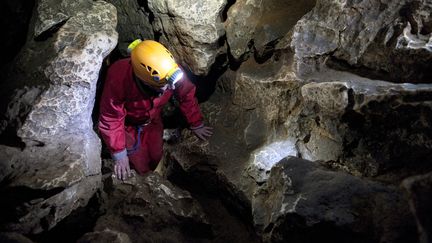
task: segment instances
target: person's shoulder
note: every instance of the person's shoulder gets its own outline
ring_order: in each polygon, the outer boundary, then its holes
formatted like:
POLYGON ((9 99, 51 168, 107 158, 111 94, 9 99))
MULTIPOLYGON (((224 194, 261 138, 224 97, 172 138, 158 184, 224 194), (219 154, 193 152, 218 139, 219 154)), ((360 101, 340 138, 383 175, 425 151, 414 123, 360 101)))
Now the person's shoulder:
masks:
POLYGON ((116 61, 112 64, 110 68, 123 68, 127 67, 131 65, 130 60, 130 58, 122 58, 124 59, 120 59, 116 61))
POLYGON ((121 80, 125 80, 130 76, 132 68, 130 62, 130 58, 123 58, 125 59, 120 59, 111 64, 108 69, 107 76, 106 80, 112 80, 112 82, 118 82, 121 80))

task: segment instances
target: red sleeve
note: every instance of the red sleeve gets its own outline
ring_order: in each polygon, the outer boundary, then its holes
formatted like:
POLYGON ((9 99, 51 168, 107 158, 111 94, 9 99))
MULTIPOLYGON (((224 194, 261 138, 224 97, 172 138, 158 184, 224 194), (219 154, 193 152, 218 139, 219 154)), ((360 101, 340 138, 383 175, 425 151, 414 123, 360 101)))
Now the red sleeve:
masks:
POLYGON ((100 115, 98 127, 103 140, 112 154, 122 152, 126 147, 124 122, 126 114, 126 111, 124 107, 125 101, 125 80, 128 68, 124 65, 120 63, 114 63, 109 69, 106 78, 100 104, 100 115))
POLYGON ((175 90, 176 92, 176 96, 178 100, 180 105, 180 109, 191 127, 200 126, 203 122, 203 117, 200 110, 197 99, 196 100, 195 93, 196 88, 187 77, 183 77, 183 78, 179 83, 175 90))

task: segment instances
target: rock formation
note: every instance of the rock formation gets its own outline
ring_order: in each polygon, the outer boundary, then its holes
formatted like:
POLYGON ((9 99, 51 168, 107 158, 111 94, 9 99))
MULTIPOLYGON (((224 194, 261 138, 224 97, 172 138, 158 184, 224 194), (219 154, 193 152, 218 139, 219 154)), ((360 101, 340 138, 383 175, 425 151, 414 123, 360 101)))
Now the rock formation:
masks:
POLYGON ((39 1, 36 7, 29 33, 29 39, 16 59, 15 64, 10 68, 7 79, 3 81, 2 97, 5 117, 1 122, 2 139, 0 164, 1 168, 0 179, 2 183, 2 230, 24 233, 38 233, 52 228, 75 209, 86 205, 88 201, 101 186, 100 141, 93 129, 91 118, 96 91, 96 85, 103 60, 113 49, 117 43, 116 22, 116 8, 102 1, 81 1, 67 2, 39 1))
MULTIPOLYGON (((79 0, 72 3, 42 0, 37 3, 28 40, 2 84, 2 97, 12 97, 2 103, 5 116, 0 123, 2 154, 0 179, 4 195, 13 198, 4 208, 11 211, 3 221, 4 230, 20 233, 37 233, 51 228, 74 209, 85 204, 100 186, 100 142, 92 129, 91 115, 99 71, 103 58, 118 44, 117 52, 126 56, 126 45, 135 38, 156 39, 167 45, 191 76, 199 91, 212 86, 212 96, 201 105, 207 124, 214 127, 214 136, 207 142, 200 141, 184 129, 180 143, 166 144, 165 175, 172 182, 191 190, 193 195, 204 191, 219 196, 224 204, 253 225, 263 242, 314 242, 325 239, 335 242, 429 242, 431 237, 430 210, 432 135, 432 37, 431 0, 338 1, 334 0, 298 1, 265 0, 207 1, 110 1, 117 9, 119 38, 116 33, 116 12, 113 6, 102 1, 79 0), (25 196, 13 197, 18 192, 25 196)), ((81 238, 83 242, 111 239, 117 242, 131 242, 147 239, 158 222, 145 219, 148 213, 158 214, 162 222, 176 229, 171 233, 181 242, 192 239, 181 228, 191 222, 206 232, 208 223, 197 202, 187 193, 152 174, 136 178, 137 185, 116 185, 110 195, 126 193, 127 200, 107 199, 103 204, 109 213, 99 219, 94 230, 81 238), (185 199, 193 206, 167 212, 161 205, 182 204, 185 199), (184 196, 172 201, 164 188, 184 196), (151 230, 140 236, 135 236, 137 226, 151 230), (162 197, 160 205, 148 198, 162 197), (123 218, 134 219, 124 223, 123 218)), ((22 237, 8 232, 5 237, 22 237)), ((197 241, 207 242, 212 239, 204 237, 197 241)))

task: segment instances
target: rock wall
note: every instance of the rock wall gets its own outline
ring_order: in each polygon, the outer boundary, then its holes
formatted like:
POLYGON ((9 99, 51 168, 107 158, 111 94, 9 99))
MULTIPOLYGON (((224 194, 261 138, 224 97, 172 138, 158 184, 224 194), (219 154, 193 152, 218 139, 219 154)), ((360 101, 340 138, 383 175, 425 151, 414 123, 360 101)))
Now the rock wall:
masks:
MULTIPOLYGON (((431 171, 431 98, 430 59, 432 55, 430 48, 430 1, 329 1, 312 2, 276 1, 235 1, 228 7, 225 21, 228 70, 218 78, 217 90, 209 100, 201 105, 208 123, 215 128, 215 133, 209 142, 200 142, 185 132, 185 139, 179 144, 168 146, 170 162, 168 175, 178 180, 176 173, 181 173, 200 182, 207 190, 219 191, 231 206, 255 219, 255 225, 265 242, 314 242, 325 237, 341 243, 358 235, 358 242, 382 242, 427 241, 427 224, 418 212, 428 199, 424 193, 407 195, 398 188, 404 178, 431 171), (329 188, 337 188, 335 194, 349 198, 349 202, 340 202, 329 188), (277 176, 272 172, 281 166, 290 173, 277 176), (304 166, 320 169, 323 173, 300 169, 304 166), (296 156, 307 160, 282 159, 287 156, 296 156), (419 238, 416 232, 415 219, 418 223, 419 238), (376 222, 365 225, 358 222, 376 222), (323 212, 315 212, 322 206, 323 212), (325 178, 333 181, 329 185, 325 178), (304 182, 310 174, 310 181, 304 182)), ((431 185, 427 184, 416 190, 424 192, 431 185)))
POLYGON ((323 63, 342 70, 348 70, 366 77, 396 82, 409 83, 430 82, 430 61, 431 43, 430 14, 431 8, 430 1, 340 1, 324 0, 326 1, 317 1, 315 8, 299 21, 294 30, 292 46, 295 51, 296 61, 296 68, 301 75, 316 70, 323 63))
MULTIPOLYGON (((168 46, 175 56, 192 74, 210 82, 217 78, 216 90, 210 99, 201 105, 207 123, 214 127, 214 136, 207 142, 199 141, 186 130, 180 143, 166 146, 167 178, 191 182, 199 188, 216 193, 246 218, 251 219, 264 242, 314 242, 318 239, 330 239, 336 242, 345 242, 354 238, 362 242, 429 242, 431 225, 423 215, 429 202, 432 141, 431 28, 430 12, 432 3, 428 0, 342 1, 331 0, 291 1, 270 0, 262 1, 112 1, 119 11, 120 52, 124 55, 127 44, 137 37, 157 39, 168 46)), ((7 213, 5 229, 25 233, 49 229, 76 207, 83 205, 100 185, 99 141, 91 128, 91 114, 97 77, 102 60, 117 44, 115 9, 102 1, 83 0, 71 2, 38 1, 31 27, 31 38, 19 56, 1 92, 1 97, 12 97, 3 103, 5 116, 0 125, 3 151, 1 181, 9 186, 3 189, 6 196, 20 191, 24 196, 3 204, 7 213)), ((105 231, 100 227, 97 232, 86 237, 113 237, 126 242, 132 239, 126 230, 105 231)))

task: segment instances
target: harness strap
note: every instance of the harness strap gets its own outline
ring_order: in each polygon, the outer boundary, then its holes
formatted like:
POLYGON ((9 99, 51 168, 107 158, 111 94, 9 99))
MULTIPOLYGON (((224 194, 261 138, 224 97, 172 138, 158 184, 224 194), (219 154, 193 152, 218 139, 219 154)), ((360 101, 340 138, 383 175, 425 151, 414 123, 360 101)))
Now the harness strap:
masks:
POLYGON ((140 126, 136 126, 137 130, 137 140, 133 147, 131 149, 127 149, 127 154, 130 155, 136 152, 138 149, 141 143, 141 134, 143 126, 141 124, 140 126))

